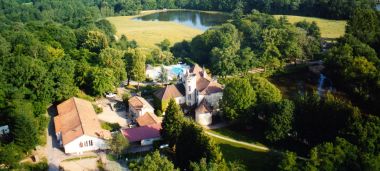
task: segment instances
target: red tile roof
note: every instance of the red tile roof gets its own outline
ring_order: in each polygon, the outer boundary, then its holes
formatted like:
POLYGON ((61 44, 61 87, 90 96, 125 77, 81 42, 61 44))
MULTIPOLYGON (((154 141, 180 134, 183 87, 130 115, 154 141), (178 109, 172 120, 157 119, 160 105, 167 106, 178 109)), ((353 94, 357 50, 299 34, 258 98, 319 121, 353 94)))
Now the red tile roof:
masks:
POLYGON ((161 123, 157 124, 156 124, 139 127, 126 129, 122 129, 122 132, 125 137, 130 141, 128 142, 137 142, 146 139, 159 138, 160 136, 160 130, 162 129, 161 124, 161 123))

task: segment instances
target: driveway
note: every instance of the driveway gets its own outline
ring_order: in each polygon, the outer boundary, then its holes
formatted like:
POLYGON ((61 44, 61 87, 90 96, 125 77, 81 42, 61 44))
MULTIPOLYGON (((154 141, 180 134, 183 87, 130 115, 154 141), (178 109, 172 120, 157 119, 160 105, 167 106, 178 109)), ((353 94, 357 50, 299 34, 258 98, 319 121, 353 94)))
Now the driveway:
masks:
POLYGON ((99 170, 97 166, 97 162, 98 158, 87 158, 89 159, 84 159, 72 161, 64 162, 61 163, 62 169, 63 167, 65 171, 92 171, 99 170))
POLYGON ((124 110, 118 111, 110 109, 112 108, 108 105, 107 99, 103 99, 96 102, 102 107, 103 111, 102 113, 98 114, 98 119, 105 122, 112 123, 117 123, 122 127, 126 127, 128 126, 127 119, 126 114, 127 116, 127 112, 124 110))
POLYGON ((49 166, 49 171, 58 171, 59 169, 59 165, 61 161, 71 156, 66 155, 60 148, 59 150, 59 145, 56 138, 55 133, 54 125, 53 120, 53 116, 55 116, 57 112, 56 111, 56 107, 52 105, 52 106, 48 108, 48 112, 50 119, 48 126, 47 136, 47 140, 45 149, 49 166))

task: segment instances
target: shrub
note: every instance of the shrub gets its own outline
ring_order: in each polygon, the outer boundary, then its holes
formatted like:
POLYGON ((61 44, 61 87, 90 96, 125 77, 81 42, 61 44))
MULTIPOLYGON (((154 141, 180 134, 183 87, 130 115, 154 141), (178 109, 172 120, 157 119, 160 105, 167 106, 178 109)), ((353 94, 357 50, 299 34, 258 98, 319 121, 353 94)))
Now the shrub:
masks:
POLYGON ((94 109, 97 114, 102 113, 103 112, 103 108, 102 108, 98 106, 93 104, 94 109))
POLYGON ((162 111, 158 109, 158 110, 155 111, 155 114, 159 117, 163 116, 163 115, 162 111))
POLYGON ((120 129, 122 127, 117 123, 112 123, 102 122, 101 125, 102 128, 106 130, 112 131, 116 131, 120 129))

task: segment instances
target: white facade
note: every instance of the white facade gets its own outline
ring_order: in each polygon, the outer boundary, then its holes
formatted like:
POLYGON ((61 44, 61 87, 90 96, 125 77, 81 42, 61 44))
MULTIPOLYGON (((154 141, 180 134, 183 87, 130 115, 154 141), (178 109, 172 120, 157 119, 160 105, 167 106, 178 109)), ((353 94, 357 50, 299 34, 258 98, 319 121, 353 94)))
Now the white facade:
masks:
POLYGON ((141 146, 152 145, 154 141, 162 139, 160 138, 150 138, 152 139, 147 139, 141 140, 140 144, 141 142, 141 146))
POLYGON ((136 110, 135 108, 131 107, 129 107, 129 111, 132 115, 133 113, 133 116, 137 118, 145 114, 146 113, 154 113, 154 108, 152 106, 148 105, 143 105, 143 109, 142 107, 141 110, 136 110))
POLYGON ((186 103, 186 99, 185 96, 180 96, 182 97, 176 97, 175 99, 176 103, 182 105, 180 104, 185 104, 186 103))
POLYGON ((107 145, 105 140, 94 137, 89 136, 85 135, 82 135, 64 146, 65 153, 77 154, 81 154, 86 151, 91 151, 101 149, 107 149, 108 146, 107 145))
POLYGON ((191 74, 186 78, 185 82, 186 98, 186 104, 189 106, 193 106, 195 104, 196 100, 196 76, 195 74, 191 74))
POLYGON ((201 113, 196 113, 195 117, 196 121, 198 124, 206 126, 211 124, 212 122, 212 114, 210 113, 205 113, 199 114, 201 113))

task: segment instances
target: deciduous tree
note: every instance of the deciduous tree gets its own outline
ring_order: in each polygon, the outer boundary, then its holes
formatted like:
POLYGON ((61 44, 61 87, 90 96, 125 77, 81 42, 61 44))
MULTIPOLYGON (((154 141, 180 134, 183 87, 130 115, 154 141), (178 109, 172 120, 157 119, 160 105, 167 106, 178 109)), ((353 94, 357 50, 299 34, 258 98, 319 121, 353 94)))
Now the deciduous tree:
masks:
POLYGON ((144 157, 141 163, 139 163, 137 167, 131 170, 142 171, 176 171, 174 164, 164 156, 161 156, 158 150, 154 152, 149 154, 144 157))
POLYGON ((127 148, 128 148, 129 144, 128 140, 121 134, 123 133, 118 132, 114 134, 113 134, 111 139, 107 141, 107 144, 111 151, 119 157, 120 155, 124 153, 127 148))
POLYGON ((244 114, 244 112, 254 105, 256 101, 256 93, 254 92, 252 87, 247 79, 234 78, 226 84, 223 94, 223 97, 221 103, 222 110, 225 117, 231 120, 236 120, 241 118, 244 114))
POLYGON ((266 137, 266 139, 273 142, 281 140, 287 137, 290 132, 293 128, 294 116, 294 109, 295 107, 292 101, 285 99, 272 105, 268 119, 268 127, 266 133, 265 131, 266 137))

